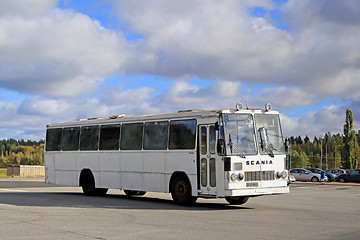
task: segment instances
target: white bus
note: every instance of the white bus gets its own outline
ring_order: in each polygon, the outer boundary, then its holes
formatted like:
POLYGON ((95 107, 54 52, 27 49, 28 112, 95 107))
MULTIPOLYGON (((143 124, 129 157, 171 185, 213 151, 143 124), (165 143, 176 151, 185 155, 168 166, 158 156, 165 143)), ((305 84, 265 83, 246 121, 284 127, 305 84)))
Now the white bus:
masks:
POLYGON ((147 192, 158 192, 171 193, 173 200, 180 205, 194 204, 198 197, 209 198, 224 198, 231 204, 243 204, 251 197, 260 195, 288 193, 285 150, 278 112, 270 110, 242 109, 238 103, 236 109, 203 111, 199 110, 180 111, 177 113, 130 117, 120 116, 98 119, 77 120, 72 122, 48 124, 46 134, 45 157, 46 183, 74 186, 81 186, 85 195, 105 195, 108 189, 122 189, 128 195, 143 195, 147 192))

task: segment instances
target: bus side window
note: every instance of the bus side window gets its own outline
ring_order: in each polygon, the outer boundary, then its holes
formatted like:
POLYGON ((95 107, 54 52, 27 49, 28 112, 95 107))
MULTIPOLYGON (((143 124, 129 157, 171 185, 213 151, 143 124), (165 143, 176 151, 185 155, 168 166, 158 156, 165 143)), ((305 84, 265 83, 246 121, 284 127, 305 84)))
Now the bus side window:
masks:
POLYGON ((119 124, 115 124, 117 125, 103 125, 101 126, 100 135, 100 140, 99 149, 102 150, 119 150, 120 136, 120 129, 121 129, 119 124))
POLYGON ((79 147, 79 138, 80 128, 78 127, 69 127, 63 129, 62 144, 62 150, 65 151, 77 151, 79 147))
POLYGON ((61 151, 61 146, 62 132, 62 128, 59 128, 55 129, 48 129, 46 135, 46 151, 61 151))
POLYGON ((210 149, 209 149, 210 154, 215 154, 216 142, 216 133, 215 126, 210 126, 209 131, 209 145, 210 149))
POLYGON ((120 149, 123 150, 141 150, 142 148, 143 128, 143 123, 133 123, 129 124, 124 124, 122 125, 121 138, 120 149))
POLYGON ((168 123, 167 121, 165 122, 151 122, 145 123, 144 140, 144 150, 165 150, 167 149, 168 129, 168 123))
POLYGON ((169 144, 169 149, 193 149, 195 148, 196 128, 196 120, 176 120, 170 122, 169 144))
POLYGON ((81 127, 80 142, 80 150, 98 150, 99 129, 99 126, 97 125, 95 126, 85 126, 81 127))

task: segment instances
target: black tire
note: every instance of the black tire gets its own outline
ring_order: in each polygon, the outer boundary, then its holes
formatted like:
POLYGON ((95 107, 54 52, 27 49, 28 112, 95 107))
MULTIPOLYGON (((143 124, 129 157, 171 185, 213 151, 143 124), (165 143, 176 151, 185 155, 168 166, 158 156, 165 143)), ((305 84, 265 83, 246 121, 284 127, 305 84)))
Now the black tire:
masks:
POLYGON ((128 190, 124 190, 124 193, 128 196, 142 196, 146 194, 146 191, 140 191, 128 190))
POLYGON ((109 189, 103 188, 96 188, 95 185, 95 180, 92 173, 90 171, 86 171, 82 173, 81 183, 82 189, 84 194, 88 196, 102 196, 106 194, 108 190, 109 189))
POLYGON ((109 189, 103 188, 96 188, 95 191, 95 195, 98 196, 105 196, 108 190, 109 189))
POLYGON ((339 183, 346 183, 346 182, 345 178, 339 178, 339 183))
POLYGON ((180 205, 184 205, 189 206, 194 205, 197 199, 197 197, 192 196, 192 191, 191 186, 186 176, 180 175, 175 178, 172 184, 171 189, 171 194, 174 201, 176 203, 180 205))
POLYGON ((315 177, 312 177, 311 180, 311 182, 319 182, 319 178, 315 177))
POLYGON ((241 205, 245 203, 249 200, 249 197, 225 197, 226 200, 229 204, 234 205, 241 205))

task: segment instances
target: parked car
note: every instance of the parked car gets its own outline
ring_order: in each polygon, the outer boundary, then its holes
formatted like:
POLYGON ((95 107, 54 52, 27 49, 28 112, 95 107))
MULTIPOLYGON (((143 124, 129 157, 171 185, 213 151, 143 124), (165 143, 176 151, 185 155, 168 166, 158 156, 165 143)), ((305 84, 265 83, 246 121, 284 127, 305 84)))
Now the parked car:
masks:
POLYGON ((321 175, 316 173, 314 173, 306 169, 300 168, 290 169, 289 173, 295 177, 296 181, 304 181, 319 182, 321 179, 321 175))
POLYGON ((343 174, 338 175, 335 179, 335 181, 342 182, 342 183, 347 182, 360 182, 360 169, 356 169, 354 170, 350 170, 343 174))
POLYGON ((288 182, 287 184, 288 186, 291 182, 292 183, 296 181, 296 179, 293 175, 289 174, 288 178, 288 182))
POLYGON ((328 169, 330 170, 326 170, 326 172, 331 174, 335 177, 334 178, 339 175, 347 172, 343 169, 328 169))
POLYGON ((325 173, 325 178, 326 178, 328 182, 330 182, 334 181, 334 177, 335 178, 332 174, 328 173, 325 171, 318 168, 305 168, 308 170, 314 173, 322 174, 320 173, 323 172, 325 173))

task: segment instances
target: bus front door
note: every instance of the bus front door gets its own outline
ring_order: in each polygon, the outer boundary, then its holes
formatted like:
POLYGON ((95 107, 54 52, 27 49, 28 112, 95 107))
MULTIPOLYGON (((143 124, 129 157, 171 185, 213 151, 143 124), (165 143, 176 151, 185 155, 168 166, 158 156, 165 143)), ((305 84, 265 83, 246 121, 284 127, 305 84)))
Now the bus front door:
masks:
POLYGON ((216 136, 217 132, 215 130, 215 125, 200 125, 199 129, 199 133, 200 159, 199 163, 200 175, 200 185, 199 183, 201 195, 216 195, 216 188, 217 184, 216 177, 216 136))

